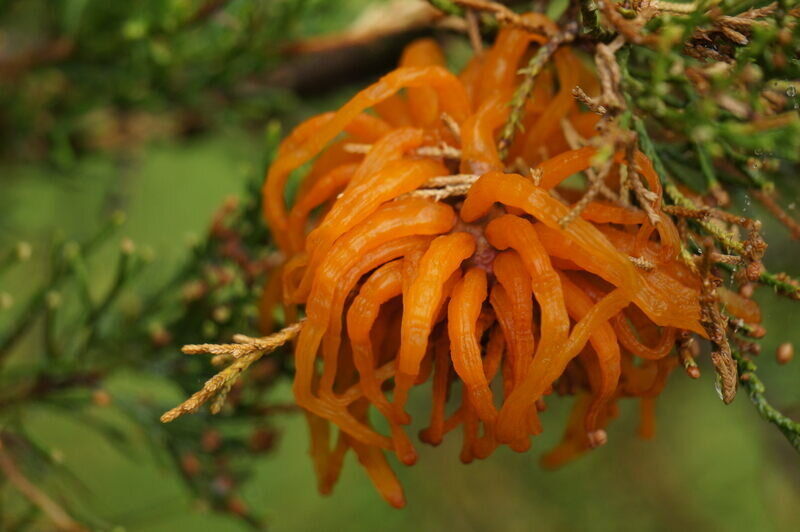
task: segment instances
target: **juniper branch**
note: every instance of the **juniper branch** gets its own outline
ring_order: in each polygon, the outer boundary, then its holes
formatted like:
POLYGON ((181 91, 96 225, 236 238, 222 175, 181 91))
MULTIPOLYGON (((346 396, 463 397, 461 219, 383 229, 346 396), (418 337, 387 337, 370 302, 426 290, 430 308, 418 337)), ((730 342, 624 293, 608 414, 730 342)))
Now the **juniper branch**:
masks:
POLYGON ((516 131, 522 129, 522 116, 525 105, 533 89, 535 80, 537 76, 548 62, 560 45, 571 42, 576 36, 580 26, 574 21, 566 24, 560 32, 552 36, 549 41, 540 47, 525 67, 518 72, 525 77, 515 90, 510 103, 511 110, 508 119, 502 129, 498 147, 500 158, 505 160, 514 137, 516 131))
POLYGON ((757 367, 753 361, 746 358, 737 350, 733 350, 732 354, 738 365, 740 382, 747 392, 751 401, 762 418, 777 427, 795 449, 800 453, 800 423, 789 418, 773 406, 766 398, 766 386, 756 373, 757 367))
POLYGON ((234 344, 212 344, 190 345, 184 346, 183 351, 188 354, 208 353, 213 354, 231 354, 234 359, 231 365, 209 379, 200 390, 196 392, 184 402, 165 413, 160 418, 163 423, 168 423, 185 414, 195 412, 204 404, 213 398, 212 413, 217 413, 220 409, 225 398, 234 383, 243 372, 263 356, 273 351, 291 340, 301 332, 303 320, 288 326, 276 333, 264 338, 251 338, 240 334, 236 339, 242 342, 234 344))

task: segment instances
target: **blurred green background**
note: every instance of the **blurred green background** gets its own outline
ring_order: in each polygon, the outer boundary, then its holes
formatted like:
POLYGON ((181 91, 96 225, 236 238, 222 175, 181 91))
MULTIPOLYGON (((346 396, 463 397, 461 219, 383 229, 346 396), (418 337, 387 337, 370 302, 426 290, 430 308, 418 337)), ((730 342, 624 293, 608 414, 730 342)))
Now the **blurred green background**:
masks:
MULTIPOLYGON (((459 435, 453 434, 440 448, 424 448, 415 467, 396 466, 408 498, 408 507, 400 512, 384 505, 350 453, 340 483, 329 498, 316 493, 304 422, 299 415, 283 415, 275 423, 281 434, 276 450, 254 462, 255 476, 242 491, 247 504, 265 515, 272 531, 380 530, 665 530, 788 531, 800 528, 800 459, 777 431, 760 419, 743 393, 731 406, 724 406, 714 392, 713 371, 703 359, 701 381, 692 381, 677 371, 658 402, 657 436, 653 442, 635 438, 636 403, 623 404, 621 418, 610 427, 609 444, 556 472, 543 472, 537 465, 538 455, 559 439, 571 399, 553 400, 543 418, 545 431, 526 455, 502 449, 489 459, 464 466, 458 460, 459 435)), ((159 266, 145 270, 139 281, 143 288, 157 285, 186 257, 188 243, 204 231, 214 211, 228 195, 244 195, 247 181, 261 172, 265 154, 264 131, 270 121, 281 123, 285 132, 303 116, 328 107, 352 94, 356 87, 340 83, 334 91, 299 97, 288 90, 267 87, 246 110, 233 105, 206 118, 198 133, 150 137, 124 149, 81 150, 50 137, 46 156, 7 157, 0 166, 0 245, 4 249, 23 239, 34 245, 34 259, 26 268, 3 278, 1 289, 22 300, 43 268, 42 253, 57 232, 74 239, 89 234, 103 216, 120 207, 129 215, 122 235, 154 250, 159 266)), ((85 486, 49 479, 43 488, 117 528, 131 531, 246 530, 239 522, 213 513, 193 499, 173 473, 146 448, 135 424, 103 411, 135 443, 124 451, 56 408, 43 406, 27 411, 24 422, 30 434, 85 486)), ((772 356, 778 343, 790 340, 800 345, 795 305, 760 293, 768 335, 759 365, 773 402, 795 416, 800 413, 800 362, 777 367, 772 356)), ((278 67, 282 42, 341 29, 370 2, 350 0, 346 2, 298 2, 291 28, 277 40, 263 36, 264 63, 278 67)), ((115 377, 108 386, 111 393, 128 393, 170 405, 182 397, 163 375, 129 372, 115 377)), ((797 274, 800 255, 781 227, 767 223, 766 234, 770 246, 765 263, 773 270, 797 274)), ((34 26, 53 14, 45 1, 24 9, 16 2, 0 2, 5 9, 4 36, 18 20, 34 26)), ((145 103, 126 101, 122 108, 143 108, 155 115, 177 107, 178 95, 145 103)), ((13 507, 13 497, 4 488, 0 508, 0 530, 5 530, 4 509, 13 507)), ((199 114, 214 102, 199 97, 186 107, 199 114)), ((141 2, 151 9, 159 4, 195 7, 196 2, 141 2)), ((288 384, 273 390, 276 398, 290 400, 288 384)), ((216 76, 198 76, 198 83, 227 83, 216 76)), ((5 103, 11 106, 13 85, 3 85, 5 103)), ((745 196, 736 200, 744 211, 754 208, 745 196)), ((83 9, 98 8, 98 2, 86 2, 83 9)), ((37 82, 48 83, 46 67, 37 82)), ((157 38, 130 46, 158 44, 157 38)), ((15 110, 0 109, 6 119, 15 110)), ((119 105, 120 94, 108 97, 119 105)), ((252 59, 253 49, 240 52, 252 59)), ((161 81, 142 85, 150 90, 161 81)), ((50 118, 61 118, 53 108, 50 118)))

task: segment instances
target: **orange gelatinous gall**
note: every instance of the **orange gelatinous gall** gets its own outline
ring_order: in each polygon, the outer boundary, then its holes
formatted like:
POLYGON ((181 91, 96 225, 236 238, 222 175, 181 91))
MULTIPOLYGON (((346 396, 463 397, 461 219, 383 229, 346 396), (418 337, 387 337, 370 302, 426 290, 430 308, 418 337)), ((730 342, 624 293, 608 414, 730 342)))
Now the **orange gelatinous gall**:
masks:
MULTIPOLYGON (((320 491, 327 493, 335 486, 347 450, 353 450, 380 495, 392 506, 403 507, 406 497, 386 458, 387 451, 409 466, 418 458, 406 425, 416 416, 428 420, 418 439, 435 446, 459 428, 463 435, 459 459, 465 462, 489 457, 501 444, 523 453, 543 428, 538 418, 545 405, 572 394, 576 399, 561 442, 541 459, 544 467, 556 467, 606 443, 619 400, 632 397, 641 400, 641 437, 654 434, 655 400, 679 360, 672 347, 685 331, 705 336, 701 322, 701 281, 695 269, 679 259, 680 235, 672 219, 661 211, 662 185, 648 158, 633 152, 635 170, 651 202, 649 214, 640 203, 614 202, 626 153, 612 153, 606 186, 613 193, 584 202, 576 216, 567 217, 585 191, 564 188, 562 181, 593 166, 598 147, 567 148, 566 123, 583 138, 594 135, 597 116, 580 110, 571 93, 577 83, 595 94, 601 85, 577 50, 562 45, 534 82, 531 99, 520 108, 525 132, 516 134, 504 160, 497 143, 510 114, 509 100, 522 78, 518 71, 547 39, 517 27, 501 28, 494 46, 470 61, 460 76, 449 72, 437 43, 427 38, 409 45, 399 67, 359 93, 337 111, 316 116, 297 127, 282 144, 264 182, 264 216, 286 261, 272 273, 260 303, 263 327, 271 329, 276 304, 306 316, 294 349, 294 396, 305 411, 311 437, 311 453, 320 491), (291 173, 314 161, 291 206, 286 207, 285 190, 291 173)), ((748 323, 758 323, 761 314, 754 302, 724 290, 720 294, 729 314, 748 323)), ((525 18, 552 34, 558 28, 540 14, 525 18)))

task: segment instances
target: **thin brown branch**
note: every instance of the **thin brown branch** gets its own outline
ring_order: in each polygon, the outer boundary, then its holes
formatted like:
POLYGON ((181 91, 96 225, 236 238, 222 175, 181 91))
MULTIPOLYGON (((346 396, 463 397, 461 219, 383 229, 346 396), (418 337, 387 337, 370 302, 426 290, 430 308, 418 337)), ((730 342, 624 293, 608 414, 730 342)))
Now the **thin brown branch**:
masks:
POLYGON ((403 0, 395 0, 389 2, 374 4, 363 11, 348 28, 341 32, 314 37, 294 42, 285 48, 285 52, 294 55, 318 54, 351 48, 369 46, 380 40, 428 27, 443 19, 441 12, 427 3, 403 0))
POLYGON ((611 168, 611 161, 607 161, 597 175, 592 169, 587 169, 586 173, 589 178, 590 182, 589 186, 584 194, 579 201, 575 203, 568 213, 558 221, 559 225, 563 228, 570 224, 574 220, 580 216, 583 211, 596 196, 600 193, 601 189, 604 185, 604 181, 611 168))
POLYGON ((751 190, 751 192, 765 207, 772 215, 788 229, 792 238, 796 240, 800 238, 800 223, 789 215, 777 202, 773 195, 761 190, 751 190))
POLYGON ((504 5, 494 1, 486 0, 452 0, 452 3, 466 8, 469 10, 480 11, 492 14, 500 24, 513 26, 521 28, 533 33, 537 33, 543 35, 550 35, 553 30, 549 27, 530 22, 504 5))
POLYGON ((10 456, 0 439, 0 468, 10 484, 34 505, 42 511, 58 530, 68 532, 89 531, 72 518, 62 507, 30 481, 18 468, 15 459, 10 456))
MULTIPOLYGON (((597 178, 597 174, 593 168, 588 168, 585 172, 590 182, 594 186, 598 188, 598 193, 610 201, 616 204, 621 203, 620 196, 610 188, 606 184, 604 179, 601 180, 597 178)), ((570 121, 566 119, 562 119, 561 123, 562 127, 562 132, 571 149, 576 150, 589 144, 589 142, 580 135, 570 121)))
POLYGON ((475 54, 479 54, 483 53, 483 42, 481 37, 478 19, 473 9, 467 9, 465 16, 467 22, 468 36, 473 50, 475 54))
POLYGON ((448 114, 443 112, 440 117, 442 121, 445 125, 450 131, 456 139, 461 139, 461 132, 460 127, 453 117, 448 114))

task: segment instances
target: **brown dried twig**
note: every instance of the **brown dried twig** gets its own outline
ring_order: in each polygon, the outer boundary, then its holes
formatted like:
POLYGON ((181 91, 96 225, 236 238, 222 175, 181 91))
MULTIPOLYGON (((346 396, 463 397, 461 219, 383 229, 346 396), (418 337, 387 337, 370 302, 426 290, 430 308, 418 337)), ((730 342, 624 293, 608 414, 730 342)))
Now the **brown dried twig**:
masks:
POLYGON ((655 44, 656 40, 655 35, 647 34, 644 30, 644 25, 655 12, 655 10, 642 10, 638 12, 636 18, 630 19, 623 16, 619 11, 619 5, 615 2, 611 0, 597 0, 597 6, 605 18, 606 22, 616 30, 626 41, 641 45, 646 45, 655 44))
POLYGON ((721 313, 719 307, 719 300, 716 290, 721 283, 721 279, 712 273, 714 264, 712 261, 713 247, 710 240, 706 244, 706 249, 703 255, 702 280, 700 301, 701 309, 701 323, 706 331, 712 346, 711 360, 716 370, 718 391, 725 405, 731 403, 735 397, 737 389, 738 375, 736 363, 733 359, 727 335, 727 320, 721 313))
POLYGON ((585 105, 591 111, 602 116, 607 113, 607 109, 600 103, 586 93, 580 86, 577 86, 572 89, 572 94, 577 100, 585 105))
POLYGON ((418 197, 429 198, 438 201, 449 197, 464 196, 480 176, 475 174, 455 174, 457 175, 442 176, 434 177, 426 181, 421 188, 404 195, 401 197, 418 197))
MULTIPOLYGON (((430 157, 452 159, 461 159, 461 150, 445 143, 441 143, 437 146, 422 146, 413 150, 414 154, 424 157, 430 157)), ((372 144, 348 143, 343 146, 344 150, 350 153, 361 154, 368 154, 372 148, 372 144)))
POLYGON ((715 34, 723 36, 735 44, 741 46, 747 45, 754 26, 767 24, 760 19, 772 15, 777 11, 778 3, 774 2, 768 5, 758 8, 752 8, 735 16, 722 15, 718 8, 710 9, 711 26, 697 28, 692 35, 692 39, 687 45, 686 50, 692 55, 699 53, 702 56, 706 56, 715 61, 731 62, 734 58, 725 53, 721 53, 713 46, 705 46, 705 42, 711 44, 715 34))
POLYGON ((656 266, 651 262, 641 257, 628 256, 628 260, 636 266, 641 269, 647 272, 654 271, 656 266))
POLYGON ((548 35, 552 33, 552 28, 531 22, 502 4, 491 0, 451 0, 452 4, 466 8, 468 13, 471 11, 488 13, 494 16, 498 23, 521 28, 531 32, 544 35, 548 35))
POLYGON ((580 215, 594 198, 599 194, 601 189, 605 184, 605 179, 612 167, 611 161, 606 161, 601 169, 595 174, 594 170, 588 169, 586 172, 590 182, 588 187, 579 201, 575 203, 568 213, 557 222, 562 228, 567 226, 580 215))
POLYGON ((231 364, 208 380, 200 390, 176 407, 163 414, 160 419, 166 424, 185 414, 195 412, 204 404, 213 398, 211 413, 219 412, 229 391, 241 373, 263 356, 273 351, 296 337, 302 329, 303 320, 284 328, 280 331, 264 338, 253 338, 243 335, 235 335, 234 340, 238 343, 230 344, 212 344, 184 345, 183 352, 187 354, 212 354, 218 356, 228 356, 234 360, 231 364))
POLYGON ((701 377, 699 368, 695 360, 695 356, 699 353, 699 347, 696 340, 691 332, 685 330, 680 332, 676 342, 677 351, 679 359, 687 375, 694 379, 701 377))

